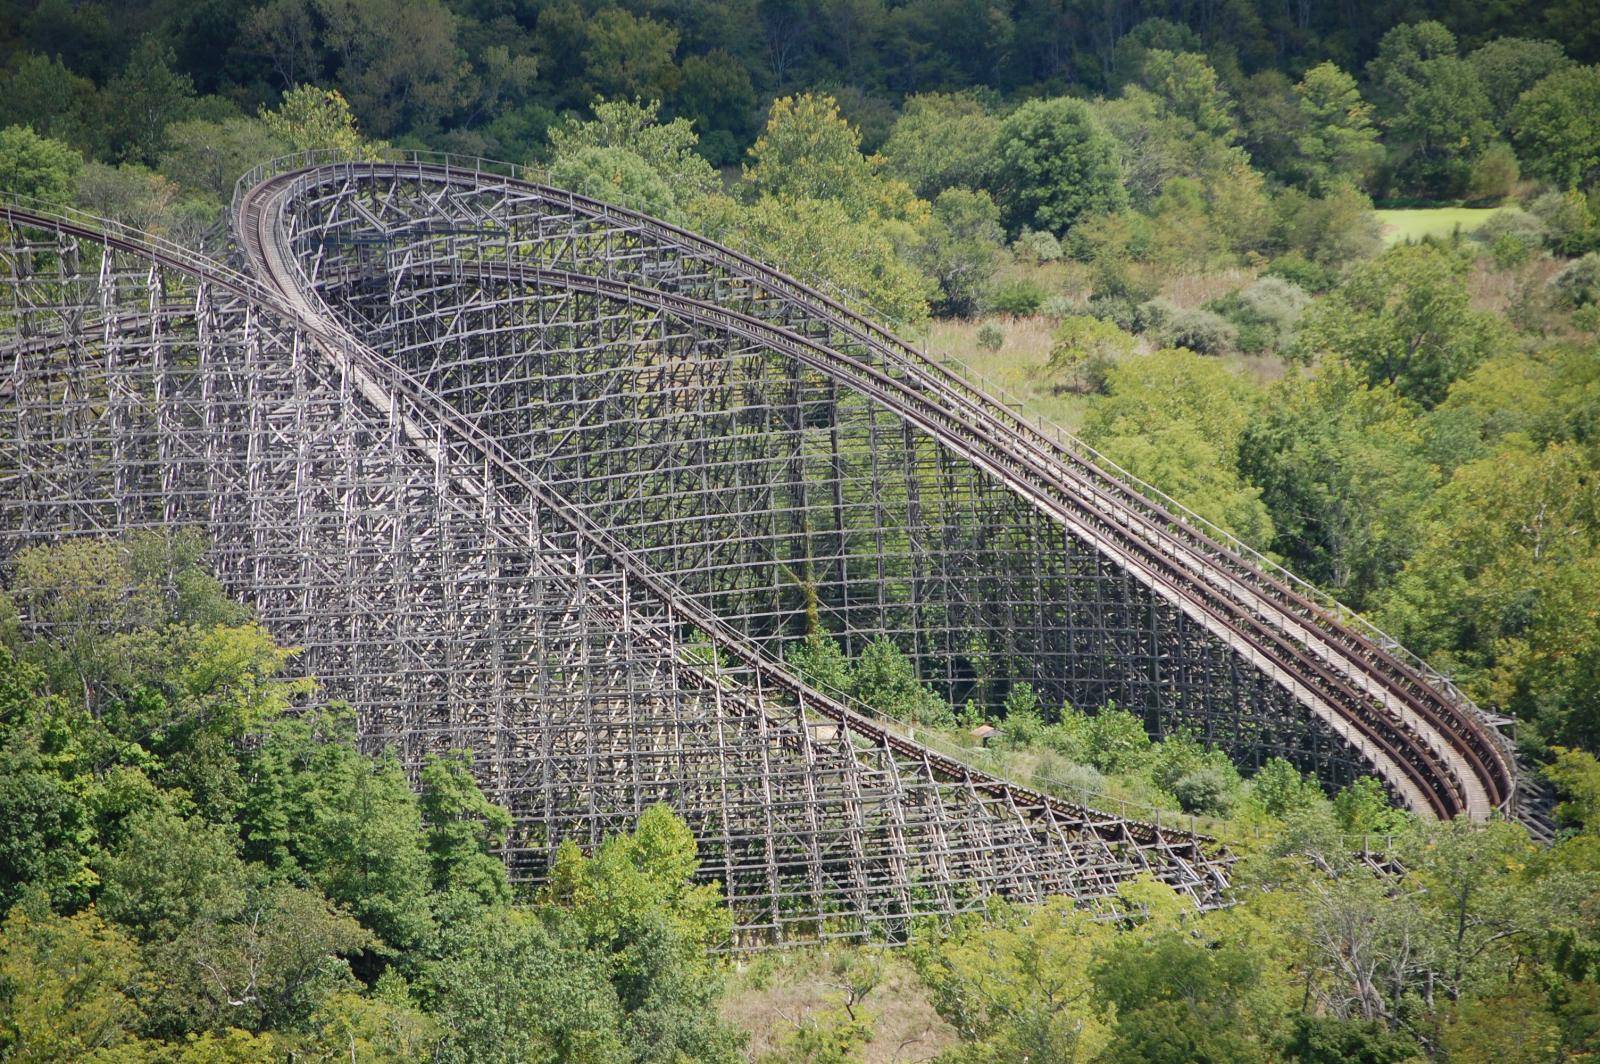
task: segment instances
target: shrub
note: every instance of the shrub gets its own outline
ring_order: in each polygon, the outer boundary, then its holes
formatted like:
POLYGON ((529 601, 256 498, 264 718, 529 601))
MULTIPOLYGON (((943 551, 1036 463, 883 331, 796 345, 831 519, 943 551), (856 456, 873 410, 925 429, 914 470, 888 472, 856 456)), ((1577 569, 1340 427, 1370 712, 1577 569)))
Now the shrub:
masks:
POLYGON ((1146 271, 1138 270, 1132 260, 1110 251, 1094 255, 1091 264, 1091 290, 1095 297, 1123 297, 1139 302, 1152 298, 1159 289, 1146 271))
POLYGON ((1255 352, 1283 343, 1292 332, 1295 324, 1310 301, 1310 296, 1299 285, 1279 277, 1265 276, 1237 291, 1208 304, 1206 309, 1218 313, 1233 323, 1238 329, 1236 344, 1241 351, 1255 352))
POLYGON ((1491 145, 1472 165, 1467 192, 1469 198, 1475 201, 1500 201, 1511 195, 1520 177, 1520 172, 1516 156, 1510 147, 1502 142, 1491 145))
POLYGON ((1070 800, 1085 804, 1091 804, 1093 799, 1105 793, 1106 785, 1105 776, 1091 765, 1057 759, 1053 756, 1041 761, 1034 773, 1035 783, 1043 788, 1061 794, 1070 800))
POLYGON ((1144 766, 1149 760, 1151 741, 1140 719, 1128 712, 1108 705, 1105 709, 1089 718, 1086 728, 1086 751, 1092 764, 1102 772, 1113 773, 1133 772, 1144 766))
POLYGON ((1007 713, 1005 719, 999 726, 999 738, 1004 746, 1015 749, 1027 749, 1039 742, 1047 728, 1037 712, 1019 711, 1014 713, 1007 713))
POLYGON ((1085 311, 1090 315, 1114 323, 1126 332, 1141 334, 1156 328, 1164 322, 1172 308, 1171 304, 1164 300, 1152 300, 1138 301, 1128 297, 1095 295, 1090 297, 1085 311))
POLYGON ((801 678, 811 685, 836 696, 850 690, 850 662, 837 641, 824 631, 817 630, 807 635, 804 641, 790 646, 785 653, 785 660, 801 678))
POLYGON ((1292 328, 1312 299, 1304 288, 1294 282, 1280 277, 1268 276, 1258 279, 1238 292, 1239 300, 1248 320, 1270 326, 1281 333, 1292 328))
POLYGON ((1320 293, 1328 291, 1337 283, 1339 272, 1336 268, 1313 262, 1298 252, 1290 252, 1272 261, 1265 270, 1265 275, 1278 277, 1290 282, 1309 292, 1320 293))
POLYGON ((1550 283, 1561 303, 1575 309, 1600 302, 1600 253, 1590 252, 1570 263, 1552 278, 1550 283))
POLYGON ((1506 207, 1494 212, 1471 235, 1471 239, 1486 244, 1491 244, 1503 236, 1510 235, 1534 247, 1540 246, 1547 234, 1545 223, 1535 214, 1517 207, 1506 207))
POLYGON ((1380 229, 1370 200, 1354 188, 1341 188, 1322 198, 1313 198, 1293 188, 1282 192, 1275 203, 1277 215, 1274 234, 1277 246, 1303 254, 1308 260, 1333 267, 1378 254, 1383 247, 1380 229))
POLYGON ((1136 346, 1135 338, 1112 322, 1089 315, 1073 315, 1063 319, 1053 336, 1048 365, 1049 370, 1069 376, 1073 389, 1084 391, 1100 391, 1104 386, 1106 374, 1114 361, 1132 354, 1136 346))
POLYGON ((1035 282, 1029 279, 1024 278, 1008 281, 996 287, 990 296, 989 302, 992 309, 1000 313, 1016 316, 1029 316, 1038 312, 1046 297, 1045 291, 1035 282))
POLYGON ((1544 224, 1535 214, 1512 206, 1495 212, 1471 235, 1471 239, 1485 245, 1491 258, 1499 269, 1507 269, 1523 264, 1544 242, 1548 232, 1544 224))
POLYGON ((1217 355, 1235 347, 1238 339, 1238 330, 1233 324, 1214 312, 1200 308, 1178 309, 1170 313, 1158 331, 1162 341, 1166 346, 1186 348, 1200 354, 1217 355))
POLYGON ((1529 246, 1510 234, 1505 234, 1495 240, 1489 247, 1489 256, 1498 270, 1509 270, 1522 265, 1531 257, 1532 250, 1529 246))
POLYGON ((1007 720, 1018 715, 1027 715, 1042 719, 1041 703, 1036 691, 1032 685, 1026 682, 1020 682, 1011 687, 1003 704, 1003 713, 1007 720))
POLYGON ((1333 807, 1335 817, 1341 829, 1351 834, 1392 834, 1402 829, 1407 815, 1394 807, 1382 785, 1372 776, 1362 776, 1334 796, 1333 807))
POLYGON ((1000 349, 1004 341, 1004 332, 996 325, 991 323, 981 326, 978 330, 976 336, 976 342, 981 349, 993 352, 1000 349))
POLYGON ((1058 261, 1063 255, 1063 249, 1055 235, 1047 231, 1024 228, 1013 244, 1013 252, 1019 261, 1036 264, 1058 261))
POLYGON ((987 192, 951 187, 941 192, 935 202, 919 243, 912 251, 912 257, 938 285, 942 296, 939 302, 944 312, 963 317, 972 315, 992 277, 1003 239, 998 210, 987 192))
POLYGON ((893 719, 937 726, 952 726, 954 715, 948 704, 919 680, 912 661, 887 637, 880 637, 868 646, 861 655, 851 677, 852 694, 876 712, 893 719))
POLYGON ((1183 811, 1191 813, 1224 816, 1231 810, 1235 796, 1236 780, 1218 766, 1207 764, 1199 767, 1177 779, 1171 789, 1183 811))
POLYGON ((1268 815, 1280 818, 1286 818, 1298 812, 1321 804, 1325 797, 1321 789, 1314 780, 1301 774, 1292 764, 1281 758, 1271 758, 1259 769, 1251 781, 1251 793, 1255 802, 1268 815))
POLYGON ((1600 249, 1600 228, 1589 200, 1582 192, 1572 190, 1567 192, 1548 192, 1537 197, 1529 203, 1528 209, 1545 227, 1547 245, 1555 252, 1565 255, 1579 255, 1589 251, 1600 249))
POLYGON ((1084 304, 1070 296, 1058 295, 1047 298, 1041 306, 1040 313, 1047 317, 1059 319, 1072 315, 1085 312, 1084 304))

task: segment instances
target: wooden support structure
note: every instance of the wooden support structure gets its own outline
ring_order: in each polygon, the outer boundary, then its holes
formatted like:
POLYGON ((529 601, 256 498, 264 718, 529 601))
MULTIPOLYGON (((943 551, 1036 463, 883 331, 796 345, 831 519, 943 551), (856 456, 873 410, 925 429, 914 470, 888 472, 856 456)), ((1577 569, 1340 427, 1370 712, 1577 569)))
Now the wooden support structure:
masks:
POLYGON ((0 563, 25 546, 71 536, 201 528, 219 575, 359 718, 363 740, 416 770, 430 754, 470 747, 484 787, 517 816, 507 858, 518 877, 537 881, 562 839, 589 845, 664 800, 696 830, 706 875, 724 883, 745 945, 841 936, 899 938, 913 920, 1063 891, 1092 906, 1146 870, 1208 907, 1222 900, 1228 856, 1202 836, 1063 801, 971 769, 835 693, 810 688, 785 665, 784 652, 818 620, 854 652, 887 636, 950 702, 995 705, 1024 681, 1048 701, 1140 711, 1158 732, 1192 728, 1247 762, 1281 754, 1334 785, 1370 773, 1422 815, 1483 817, 1516 809, 1516 768, 1503 739, 1458 691, 1378 633, 1069 441, 1048 436, 836 301, 722 247, 658 221, 543 186, 512 167, 412 155, 369 163, 316 155, 279 160, 246 177, 231 209, 237 271, 139 235, 0 207, 0 563))

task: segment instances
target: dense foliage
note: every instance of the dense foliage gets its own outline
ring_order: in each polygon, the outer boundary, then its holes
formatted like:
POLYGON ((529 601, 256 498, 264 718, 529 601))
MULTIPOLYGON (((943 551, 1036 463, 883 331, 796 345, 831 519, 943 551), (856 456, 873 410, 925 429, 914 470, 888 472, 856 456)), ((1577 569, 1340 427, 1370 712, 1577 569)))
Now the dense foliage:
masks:
POLYGON ((0 599, 0 959, 0 1057, 26 1061, 173 1061, 384 1060, 604 1062, 737 1059, 737 1040, 709 1008, 720 982, 705 950, 727 940, 729 919, 715 888, 695 885, 696 844, 684 825, 661 806, 587 857, 568 841, 558 851, 547 888, 535 896, 515 896, 499 852, 512 821, 485 798, 472 777, 468 751, 435 758, 410 782, 392 756, 359 753, 349 713, 316 702, 313 684, 292 674, 292 659, 197 566, 198 543, 142 537, 126 543, 88 542, 26 552, 15 563, 26 597, 0 599), (17 605, 39 625, 23 637, 17 605))

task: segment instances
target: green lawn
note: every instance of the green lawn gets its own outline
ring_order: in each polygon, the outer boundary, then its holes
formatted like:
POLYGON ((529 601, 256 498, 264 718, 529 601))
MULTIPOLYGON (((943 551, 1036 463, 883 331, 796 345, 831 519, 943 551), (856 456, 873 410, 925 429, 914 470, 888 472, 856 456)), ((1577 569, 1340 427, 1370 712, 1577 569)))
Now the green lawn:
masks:
POLYGON ((1473 208, 1450 207, 1446 208, 1381 210, 1375 211, 1381 226, 1385 242, 1391 245, 1409 240, 1416 241, 1428 236, 1449 237, 1458 225, 1463 233, 1468 233, 1480 225, 1499 208, 1473 208))

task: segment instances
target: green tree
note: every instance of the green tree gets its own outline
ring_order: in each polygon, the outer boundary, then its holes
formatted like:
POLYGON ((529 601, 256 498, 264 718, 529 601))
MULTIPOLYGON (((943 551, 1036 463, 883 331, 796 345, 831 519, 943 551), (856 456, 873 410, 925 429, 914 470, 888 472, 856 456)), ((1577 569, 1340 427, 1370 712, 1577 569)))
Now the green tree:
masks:
POLYGON ((190 116, 194 108, 195 90, 192 80, 187 74, 173 69, 176 58, 171 49, 152 36, 145 36, 134 49, 121 73, 107 85, 104 97, 108 111, 106 122, 109 149, 116 160, 154 165, 165 145, 165 132, 170 124, 190 116))
POLYGON ((1260 960, 1240 944, 1224 943, 1210 948, 1175 930, 1114 946, 1092 970, 1097 997, 1117 1010, 1112 1037, 1099 1061, 1144 1064, 1265 1061, 1271 1059, 1272 1032, 1260 1030, 1273 1017, 1259 1015, 1249 999, 1261 980, 1260 960))
POLYGON ((931 199, 952 185, 979 189, 989 183, 1001 121, 974 95, 928 93, 909 97, 882 149, 886 172, 907 182, 918 195, 931 199))
POLYGON ((660 99, 674 94, 678 83, 678 71, 673 61, 679 34, 673 27, 648 17, 637 16, 621 8, 607 6, 598 11, 588 22, 583 58, 587 96, 660 99))
POLYGON ((472 76, 468 82, 471 101, 468 106, 466 122, 474 125, 499 113, 517 110, 530 103, 537 85, 539 62, 537 57, 526 52, 523 45, 515 53, 509 44, 485 45, 477 55, 472 76))
POLYGON ((1323 792, 1315 780, 1303 775, 1289 762, 1278 756, 1267 760, 1250 779, 1250 799, 1264 812, 1270 816, 1285 819, 1320 804, 1325 800, 1323 792))
POLYGON ((320 23, 320 42, 335 58, 338 87, 367 128, 380 136, 433 129, 463 102, 462 79, 468 68, 457 42, 458 19, 442 0, 311 0, 320 23))
POLYGON ((996 144, 997 170, 1003 177, 999 196, 1011 229, 1027 227, 1063 234, 1082 217, 1119 210, 1127 203, 1116 144, 1085 102, 1064 97, 1026 102, 1001 123, 996 144))
MULTIPOLYGON (((1195 53, 1149 52, 1139 83, 1126 86, 1121 97, 1094 107, 1120 145, 1126 186, 1133 205, 1146 210, 1160 198, 1175 178, 1199 184, 1209 209, 1228 205, 1227 215, 1238 215, 1240 202, 1257 201, 1257 210, 1266 208, 1259 175, 1251 168, 1249 155, 1239 145, 1240 134, 1229 95, 1222 88, 1215 70, 1195 53)), ((1220 227, 1235 245, 1241 236, 1260 238, 1262 226, 1258 222, 1234 220, 1220 227)))
POLYGON ((0 131, 0 192, 33 198, 50 205, 60 206, 72 203, 77 178, 83 166, 82 156, 69 146, 34 133, 32 129, 20 126, 12 126, 0 131))
POLYGON ((347 991, 331 994, 312 1015, 313 1037, 302 1042, 302 1048, 313 1060, 352 1060, 374 1064, 418 1060, 432 1060, 445 1032, 433 1016, 423 1012, 412 999, 407 984, 390 970, 380 977, 370 996, 347 991))
POLYGON ((1239 445, 1239 469, 1245 479, 1260 489, 1277 535, 1272 545, 1296 572, 1331 589, 1358 609, 1397 572, 1414 542, 1414 519, 1439 478, 1424 454, 1424 425, 1414 409, 1387 386, 1369 386, 1351 365, 1336 359, 1324 362, 1313 379, 1290 378, 1276 388, 1274 398, 1244 432, 1239 445))
POLYGON ((886 636, 874 640, 860 655, 852 676, 851 693, 872 710, 895 720, 932 725, 948 725, 954 720, 950 706, 918 679, 915 664, 886 636))
POLYGON ((1600 834, 1600 760, 1586 751, 1556 747, 1554 761, 1543 769, 1544 775, 1557 789, 1563 800, 1556 808, 1557 816, 1563 823, 1590 834, 1600 834))
POLYGON ((1472 459, 1486 457, 1518 436, 1540 447, 1553 443, 1584 441, 1600 408, 1600 363, 1590 346, 1559 344, 1535 352, 1507 351, 1497 355, 1454 384, 1447 399, 1432 413, 1434 459, 1450 469, 1472 459))
POLYGON ((352 717, 316 711, 269 723, 264 740, 245 755, 249 789, 239 818, 245 856, 286 872, 303 871, 335 903, 344 907, 388 946, 403 952, 423 948, 433 928, 429 895, 432 874, 418 802, 397 762, 391 756, 367 757, 358 750, 352 717))
POLYGON ((709 235, 771 263, 800 280, 840 295, 869 315, 894 325, 914 324, 926 319, 933 283, 902 255, 892 235, 894 226, 878 221, 857 219, 839 202, 813 199, 785 200, 767 195, 746 206, 724 195, 703 200, 695 210, 696 225, 709 235))
POLYGON ((1264 172, 1284 181, 1298 180, 1298 169, 1296 163, 1297 141, 1307 130, 1300 97, 1295 91, 1295 83, 1287 74, 1274 68, 1255 72, 1247 78, 1237 94, 1244 145, 1254 166, 1264 172))
POLYGON ((76 201, 78 206, 92 214, 121 222, 136 229, 176 240, 192 239, 215 224, 220 201, 191 192, 188 196, 175 183, 139 164, 128 163, 112 166, 98 162, 89 162, 78 177, 76 201))
POLYGON ((727 51, 718 50, 705 55, 687 56, 682 63, 680 84, 676 101, 679 112, 692 122, 699 135, 699 152, 715 165, 727 165, 738 161, 743 145, 753 131, 757 100, 748 68, 727 51))
POLYGON ((1088 315, 1069 315, 1061 319, 1052 339, 1047 367, 1054 373, 1068 375, 1074 390, 1097 389, 1105 384, 1111 367, 1133 355, 1137 346, 1137 339, 1110 321, 1088 315))
POLYGON ((570 119, 549 131, 552 179, 577 191, 668 218, 681 218, 686 205, 719 189, 720 177, 696 151, 698 140, 689 121, 681 118, 664 123, 659 122, 659 103, 642 104, 598 99, 593 104, 594 118, 588 122, 570 119))
POLYGON ((1333 811, 1340 829, 1348 835, 1375 836, 1394 835, 1406 825, 1406 815, 1393 806, 1388 794, 1378 780, 1370 776, 1362 776, 1339 791, 1333 798, 1333 811))
POLYGON ((1111 56, 1113 71, 1109 72, 1107 88, 1115 88, 1140 77, 1145 70, 1147 57, 1156 49, 1172 54, 1188 53, 1197 54, 1203 52, 1203 43, 1193 29, 1183 23, 1164 18, 1146 18, 1131 27, 1115 42, 1111 56))
POLYGON ((256 1032, 306 1030, 314 1014, 336 996, 358 988, 345 958, 371 948, 375 940, 348 915, 330 905, 320 893, 253 874, 240 895, 206 900, 193 921, 169 938, 156 940, 146 952, 152 973, 152 1032, 171 1036, 187 1031, 235 1027, 256 1032))
POLYGON ((1034 909, 1002 909, 991 921, 957 928, 947 939, 913 944, 913 960, 938 1012, 973 1050, 959 1060, 1044 1060, 1087 1064, 1098 1057, 1110 1038, 1111 1016, 1094 998, 1091 970, 1096 954, 1115 939, 1115 930, 1072 906, 1066 898, 1056 898, 1034 909))
POLYGON ((452 1064, 621 1064, 629 1060, 620 1037, 621 1009, 600 960, 575 942, 547 929, 537 915, 497 908, 469 927, 452 935, 431 975, 435 1014, 445 1032, 435 1059, 452 1064))
POLYGON ((1221 84, 1215 71, 1201 54, 1189 51, 1173 52, 1162 49, 1153 49, 1145 54, 1138 77, 1140 84, 1160 101, 1162 115, 1179 119, 1203 135, 1228 143, 1238 139, 1239 131, 1231 98, 1221 84))
POLYGON ((673 188, 645 160, 629 149, 617 147, 585 147, 556 158, 550 165, 549 178, 552 183, 591 198, 671 221, 681 218, 673 188))
POLYGON ((1295 1018, 1293 1033, 1284 1049, 1286 1058, 1299 1064, 1407 1064, 1422 1057, 1416 1040, 1405 1034, 1390 1031, 1381 1023, 1328 1016, 1301 1015, 1295 1018))
POLYGON ((1362 99, 1354 78, 1330 61, 1311 68, 1293 88, 1303 122, 1302 131, 1295 142, 1296 164, 1308 187, 1315 192, 1325 194, 1345 184, 1361 185, 1383 156, 1377 130, 1372 121, 1372 107, 1362 99))
POLYGON ((839 113, 833 97, 806 94, 774 100, 765 130, 751 149, 743 175, 757 193, 788 199, 809 199, 837 202, 857 221, 881 206, 879 159, 861 154, 860 135, 839 113))
POLYGON ((139 1002, 145 976, 135 944, 90 908, 71 916, 33 913, 23 905, 11 911, 0 928, 0 1052, 8 1060, 31 1064, 82 1059, 96 1051, 121 1047, 137 1029, 143 1018, 139 1002))
POLYGON ((235 911, 244 904, 247 871, 237 852, 237 838, 229 826, 180 815, 161 807, 133 816, 123 827, 121 842, 108 853, 102 868, 101 911, 145 943, 174 938, 211 914, 235 911))
POLYGON ((1465 281, 1468 261, 1451 250, 1421 245, 1394 248, 1378 259, 1356 266, 1329 297, 1313 306, 1300 321, 1297 346, 1303 355, 1339 356, 1354 365, 1372 385, 1392 385, 1401 396, 1429 409, 1444 398, 1451 383, 1495 353, 1505 328, 1493 314, 1473 309, 1465 281))
POLYGON ((1186 350, 1167 350, 1118 362, 1107 374, 1107 397, 1091 408, 1083 427, 1083 437, 1111 459, 1214 522, 1255 543, 1271 542, 1272 526, 1258 489, 1244 482, 1237 471, 1239 442, 1261 394, 1248 382, 1217 362, 1186 350))
POLYGON ((1502 707, 1535 724, 1546 740, 1595 747, 1600 741, 1600 619, 1592 607, 1594 587, 1600 586, 1600 508, 1596 480, 1581 448, 1562 444, 1534 450, 1512 441, 1500 453, 1462 465, 1426 506, 1415 552, 1378 608, 1378 621, 1397 638, 1456 674, 1479 700, 1502 707))
POLYGON ((270 111, 263 108, 260 117, 272 135, 285 142, 295 151, 331 149, 362 159, 377 159, 384 144, 367 140, 359 131, 354 113, 343 95, 337 91, 321 89, 311 85, 299 85, 285 92, 278 108, 270 111))
POLYGON ((824 630, 818 628, 809 633, 802 642, 790 646, 784 657, 804 681, 834 697, 849 693, 850 687, 850 661, 836 640, 824 630))
POLYGON ((57 55, 24 54, 15 58, 0 78, 0 127, 16 125, 29 127, 43 136, 60 140, 82 150, 90 147, 95 132, 97 99, 94 82, 71 71, 57 55))
POLYGON ((1476 70, 1458 55, 1455 36, 1438 21, 1398 26, 1386 34, 1368 71, 1379 91, 1391 152, 1397 154, 1400 175, 1409 187, 1422 194, 1446 197, 1459 194, 1466 186, 1472 164, 1493 138, 1490 103, 1476 70))
POLYGON ((1531 174, 1548 179, 1565 188, 1580 188, 1600 177, 1600 66, 1567 68, 1547 76, 1525 92, 1510 113, 1510 127, 1524 168, 1531 174))
POLYGON ((686 824, 660 803, 642 813, 633 832, 608 838, 591 857, 585 857, 569 839, 561 846, 552 865, 544 897, 578 933, 592 955, 603 959, 625 1017, 623 1035, 633 1060, 670 1062, 681 1060, 735 1061, 737 1043, 717 1019, 714 1005, 721 986, 707 951, 728 941, 732 931, 731 915, 721 902, 720 887, 694 883, 699 862, 696 841, 686 824))
POLYGON ((1513 37, 1499 37, 1485 43, 1467 56, 1467 60, 1477 74, 1490 102, 1496 129, 1508 132, 1510 115, 1522 94, 1547 76, 1572 65, 1562 47, 1554 41, 1513 37))
POLYGON ((26 890, 38 893, 54 905, 70 910, 88 901, 99 880, 91 866, 98 853, 93 780, 101 743, 82 733, 94 731, 86 713, 47 690, 43 671, 17 659, 9 648, 0 647, 0 911, 8 911, 26 890))
POLYGON ((511 814, 485 797, 472 774, 470 754, 461 753, 431 758, 422 770, 420 782, 422 819, 426 830, 426 848, 431 862, 434 888, 442 892, 460 891, 489 905, 509 901, 510 891, 503 862, 492 852, 506 842, 513 824, 511 814))
POLYGON ((1594 884, 1557 875, 1532 883, 1528 871, 1538 850, 1521 825, 1504 821, 1476 824, 1463 819, 1433 827, 1405 851, 1403 858, 1419 891, 1419 900, 1433 918, 1429 926, 1435 949, 1433 984, 1452 1000, 1502 986, 1502 975, 1521 951, 1544 933, 1550 920, 1560 920, 1570 897, 1591 891, 1594 884))
POLYGON ((975 311, 992 277, 1002 246, 1003 238, 998 207, 987 193, 963 188, 949 188, 938 194, 929 220, 913 253, 922 268, 937 283, 942 294, 941 306, 947 313, 968 317, 975 311))
POLYGON ((217 122, 198 119, 175 122, 165 130, 165 148, 160 158, 159 168, 163 176, 180 186, 205 193, 219 204, 230 200, 236 180, 255 165, 286 153, 290 148, 289 141, 275 134, 263 120, 240 117, 217 122))
MULTIPOLYGON (((1335 268, 1375 255, 1383 249, 1381 232, 1369 198, 1354 187, 1346 185, 1335 188, 1325 196, 1313 197, 1296 188, 1285 189, 1274 202, 1273 240, 1282 250, 1322 267, 1335 268)), ((1330 280, 1309 286, 1323 289, 1335 275, 1325 269, 1317 272, 1330 280)), ((1275 271, 1282 268, 1281 262, 1273 264, 1275 271)))

